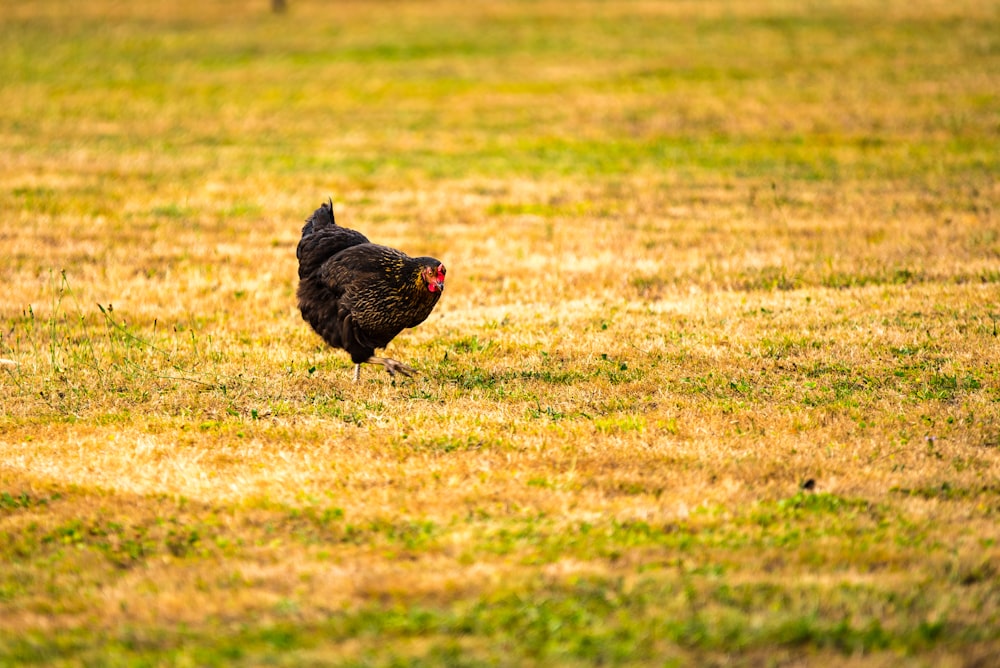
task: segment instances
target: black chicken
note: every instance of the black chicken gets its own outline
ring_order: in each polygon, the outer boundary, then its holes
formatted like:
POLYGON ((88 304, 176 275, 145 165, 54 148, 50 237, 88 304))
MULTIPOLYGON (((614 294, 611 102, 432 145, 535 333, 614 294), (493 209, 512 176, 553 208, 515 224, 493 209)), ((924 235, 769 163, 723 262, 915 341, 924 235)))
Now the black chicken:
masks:
POLYGON ((395 249, 371 243, 362 233, 335 224, 331 201, 320 206, 305 223, 297 250, 299 269, 298 305, 303 318, 330 346, 347 351, 355 364, 353 380, 358 382, 361 363, 381 364, 392 377, 399 373, 412 377, 413 369, 393 359, 374 356, 375 349, 384 347, 404 329, 418 325, 428 317, 443 292, 446 269, 439 260, 428 257, 412 258, 395 249))

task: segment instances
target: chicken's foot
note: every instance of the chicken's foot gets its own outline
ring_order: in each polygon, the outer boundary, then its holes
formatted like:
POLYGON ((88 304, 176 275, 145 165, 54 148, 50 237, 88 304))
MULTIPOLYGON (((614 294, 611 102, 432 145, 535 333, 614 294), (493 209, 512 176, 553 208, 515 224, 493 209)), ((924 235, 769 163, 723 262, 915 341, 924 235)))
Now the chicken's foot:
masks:
MULTIPOLYGON (((382 365, 389 374, 393 377, 398 373, 411 378, 416 372, 416 370, 394 359, 371 356, 364 363, 378 364, 382 365)), ((353 380, 356 384, 359 380, 361 363, 355 364, 353 380)))

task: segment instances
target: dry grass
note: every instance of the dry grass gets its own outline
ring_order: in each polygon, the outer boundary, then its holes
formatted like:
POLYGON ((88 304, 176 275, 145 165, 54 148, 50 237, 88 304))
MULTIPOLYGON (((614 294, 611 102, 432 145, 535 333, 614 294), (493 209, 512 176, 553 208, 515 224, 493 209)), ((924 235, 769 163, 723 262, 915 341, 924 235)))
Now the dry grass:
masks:
POLYGON ((0 663, 99 664, 582 664, 983 665, 999 651, 1000 432, 997 51, 998 6, 994 3, 603 3, 351 3, 331 7, 294 0, 286 17, 234 3, 86 3, 69 23, 64 2, 17 3, 1 11, 0 188, 3 293, 0 297, 0 663), (325 350, 294 310, 295 246, 302 219, 331 194, 341 223, 414 254, 435 254, 449 266, 449 290, 428 322, 393 341, 389 354, 420 368, 420 377, 396 383, 374 368, 354 387, 346 355, 325 350))

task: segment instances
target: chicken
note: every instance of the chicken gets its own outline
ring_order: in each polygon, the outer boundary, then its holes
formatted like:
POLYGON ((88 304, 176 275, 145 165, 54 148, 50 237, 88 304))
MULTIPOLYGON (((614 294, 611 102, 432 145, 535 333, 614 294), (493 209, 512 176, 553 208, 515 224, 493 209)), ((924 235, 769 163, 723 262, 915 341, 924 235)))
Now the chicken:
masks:
POLYGON ((331 346, 347 351, 355 365, 353 380, 358 383, 361 363, 381 364, 392 377, 397 373, 412 377, 415 370, 393 359, 375 356, 375 349, 384 347, 404 329, 417 326, 427 318, 440 298, 444 287, 446 269, 439 260, 428 257, 412 258, 395 249, 371 243, 362 233, 335 224, 331 200, 316 210, 306 222, 297 249, 299 268, 298 305, 304 320, 331 346))

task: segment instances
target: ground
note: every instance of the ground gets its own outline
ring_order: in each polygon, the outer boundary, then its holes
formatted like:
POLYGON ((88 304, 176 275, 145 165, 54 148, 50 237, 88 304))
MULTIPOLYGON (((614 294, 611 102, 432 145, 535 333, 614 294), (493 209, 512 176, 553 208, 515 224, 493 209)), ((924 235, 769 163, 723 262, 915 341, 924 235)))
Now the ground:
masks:
POLYGON ((12 2, 0 10, 0 282, 0 665, 988 665, 1000 652, 1000 224, 1000 4, 980 1, 514 2, 296 2, 276 16, 267 2, 12 2), (386 353, 419 369, 417 378, 395 380, 369 365, 355 386, 347 354, 327 349, 296 313, 296 245, 303 220, 329 196, 340 223, 414 255, 434 255, 448 266, 448 287, 430 319, 394 340, 386 353))

